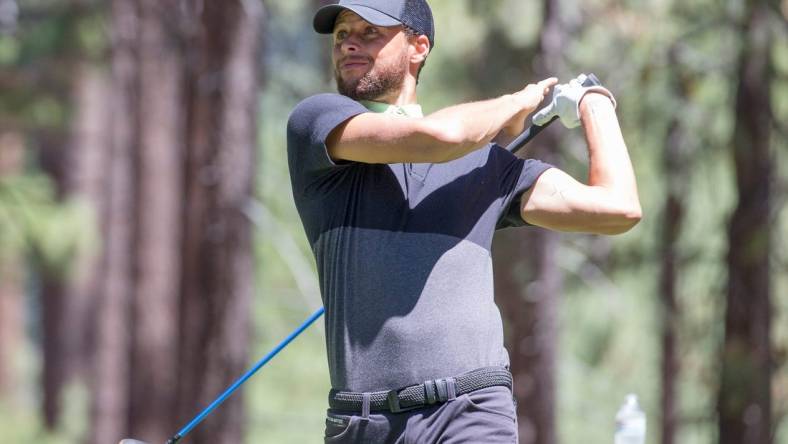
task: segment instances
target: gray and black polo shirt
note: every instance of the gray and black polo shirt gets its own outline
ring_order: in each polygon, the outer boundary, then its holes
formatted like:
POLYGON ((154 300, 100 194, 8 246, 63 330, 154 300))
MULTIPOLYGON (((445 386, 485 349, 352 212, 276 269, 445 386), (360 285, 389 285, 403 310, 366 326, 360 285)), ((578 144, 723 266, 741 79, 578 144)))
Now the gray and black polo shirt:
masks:
MULTIPOLYGON (((334 389, 361 392, 389 390, 437 378, 454 376, 479 367, 508 365, 508 356, 504 347, 501 316, 493 298, 493 274, 490 250, 494 231, 498 228, 525 225, 519 215, 519 198, 549 166, 541 161, 520 159, 494 143, 451 162, 440 164, 369 164, 331 161, 324 142, 332 130, 351 117, 371 111, 360 103, 335 93, 312 96, 299 104, 290 116, 287 131, 289 167, 295 202, 316 260, 325 312, 326 337, 331 383, 334 389)), ((419 118, 420 109, 393 108, 389 110, 419 118)))

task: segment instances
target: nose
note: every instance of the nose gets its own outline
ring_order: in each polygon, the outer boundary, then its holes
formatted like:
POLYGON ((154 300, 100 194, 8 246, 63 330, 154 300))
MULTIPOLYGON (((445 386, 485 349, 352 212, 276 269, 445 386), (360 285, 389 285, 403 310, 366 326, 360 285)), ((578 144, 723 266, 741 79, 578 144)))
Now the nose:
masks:
POLYGON ((350 35, 340 44, 340 48, 341 52, 346 54, 355 52, 360 49, 360 45, 358 41, 354 35, 350 35))

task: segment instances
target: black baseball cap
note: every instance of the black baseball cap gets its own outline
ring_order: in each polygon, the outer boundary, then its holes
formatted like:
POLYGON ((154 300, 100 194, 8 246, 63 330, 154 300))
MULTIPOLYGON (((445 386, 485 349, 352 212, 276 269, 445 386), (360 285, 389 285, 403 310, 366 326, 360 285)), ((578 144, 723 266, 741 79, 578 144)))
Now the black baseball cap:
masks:
POLYGON ((427 36, 432 47, 434 47, 434 24, 432 12, 426 0, 340 0, 338 4, 328 5, 319 9, 314 17, 313 26, 318 33, 325 34, 333 33, 334 24, 339 14, 346 9, 352 11, 373 25, 387 27, 405 25, 419 33, 427 36))

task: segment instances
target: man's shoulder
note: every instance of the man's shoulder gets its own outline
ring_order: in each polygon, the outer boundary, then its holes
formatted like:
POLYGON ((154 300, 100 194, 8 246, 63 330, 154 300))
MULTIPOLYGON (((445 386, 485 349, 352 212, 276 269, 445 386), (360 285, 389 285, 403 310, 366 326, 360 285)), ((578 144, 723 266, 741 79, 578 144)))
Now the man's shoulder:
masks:
POLYGON ((292 132, 309 127, 321 117, 328 115, 356 115, 367 110, 362 104, 346 96, 334 93, 323 93, 311 96, 303 100, 295 106, 288 119, 288 132, 292 132))
POLYGON ((361 108, 365 109, 362 104, 346 96, 335 93, 322 93, 308 97, 304 99, 296 105, 291 114, 290 119, 305 114, 310 114, 316 112, 325 112, 332 109, 349 107, 352 108, 361 108))

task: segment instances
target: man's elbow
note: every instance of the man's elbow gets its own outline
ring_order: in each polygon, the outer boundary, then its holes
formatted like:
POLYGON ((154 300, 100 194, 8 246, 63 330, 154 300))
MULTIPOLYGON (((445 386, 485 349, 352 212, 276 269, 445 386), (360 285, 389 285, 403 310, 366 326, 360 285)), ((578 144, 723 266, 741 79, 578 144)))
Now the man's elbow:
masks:
POLYGON ((615 214, 611 214, 609 222, 598 234, 613 235, 623 234, 629 231, 637 225, 642 218, 642 210, 639 204, 628 207, 619 209, 615 214))

